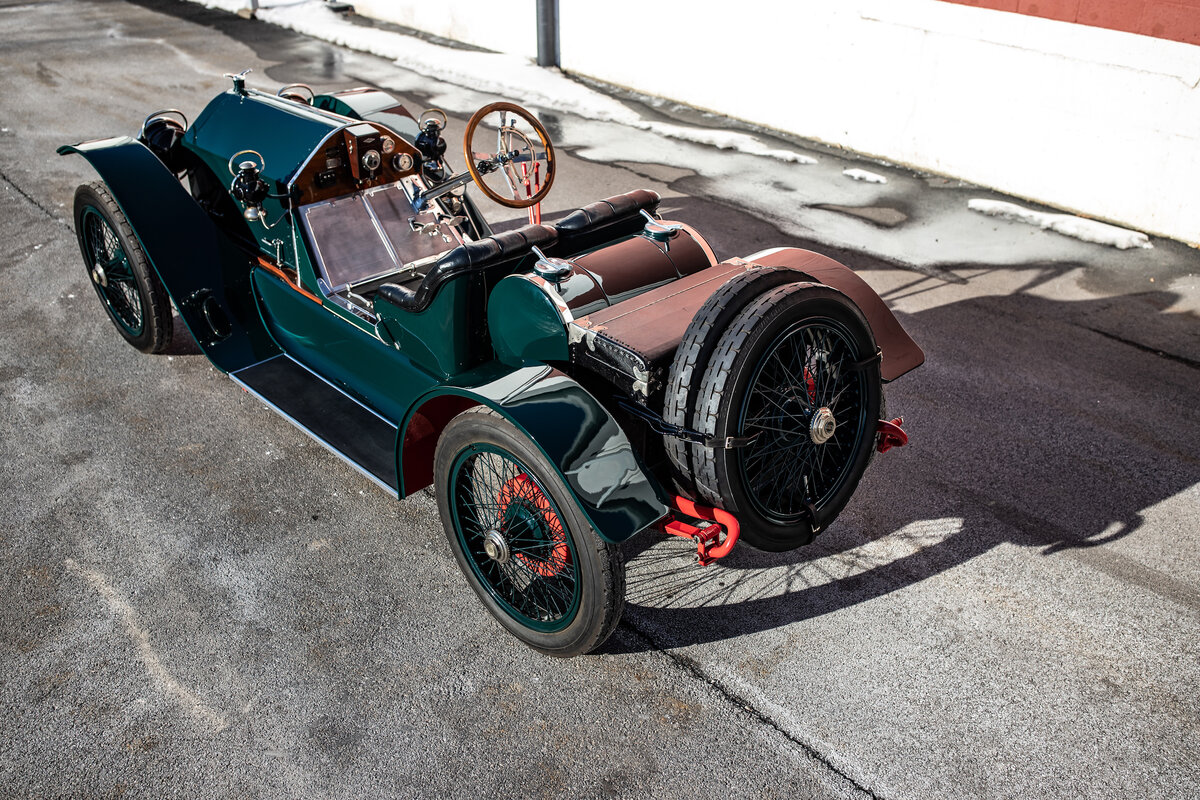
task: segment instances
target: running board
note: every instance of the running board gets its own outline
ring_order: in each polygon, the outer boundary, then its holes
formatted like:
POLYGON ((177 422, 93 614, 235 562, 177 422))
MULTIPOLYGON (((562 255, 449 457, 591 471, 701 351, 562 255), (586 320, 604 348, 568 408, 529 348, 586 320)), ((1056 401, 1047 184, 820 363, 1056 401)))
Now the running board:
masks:
POLYGON ((284 353, 229 374, 234 381, 293 424, 381 487, 398 496, 397 460, 395 455, 398 427, 284 353))

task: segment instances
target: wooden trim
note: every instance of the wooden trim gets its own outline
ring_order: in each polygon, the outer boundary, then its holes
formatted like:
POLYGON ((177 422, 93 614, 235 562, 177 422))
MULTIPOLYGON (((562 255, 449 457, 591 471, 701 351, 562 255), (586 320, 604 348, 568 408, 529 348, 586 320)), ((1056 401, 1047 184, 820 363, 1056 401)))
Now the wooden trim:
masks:
POLYGON ((293 280, 282 268, 259 255, 256 260, 258 265, 285 282, 289 286, 297 291, 304 296, 320 305, 323 305, 323 300, 302 287, 297 280, 293 280))

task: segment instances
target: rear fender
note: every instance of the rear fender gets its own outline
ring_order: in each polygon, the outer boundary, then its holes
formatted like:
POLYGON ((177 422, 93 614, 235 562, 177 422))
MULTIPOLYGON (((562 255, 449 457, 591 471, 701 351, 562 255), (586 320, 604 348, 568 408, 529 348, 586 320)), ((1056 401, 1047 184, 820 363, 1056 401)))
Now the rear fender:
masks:
POLYGON ((821 254, 796 248, 784 247, 761 251, 740 260, 766 267, 781 267, 796 270, 814 281, 831 287, 843 293, 862 311, 870 326, 876 342, 882 352, 881 376, 884 381, 891 381, 921 365, 925 358, 923 351, 907 333, 879 295, 854 271, 842 264, 821 254))
POLYGON ((177 179, 145 145, 126 136, 60 147, 58 154, 79 153, 95 168, 127 218, 146 255, 200 348, 215 366, 227 373, 264 360, 279 352, 259 316, 250 280, 251 260, 220 230, 177 179))
POLYGON ((470 387, 443 386, 429 393, 416 403, 403 424, 399 457, 403 491, 410 494, 431 482, 433 446, 451 416, 474 405, 485 404, 503 415, 535 443, 551 463, 598 534, 607 541, 620 543, 662 518, 667 512, 659 487, 640 462, 622 428, 589 392, 565 374, 547 366, 527 366, 487 383, 470 387))

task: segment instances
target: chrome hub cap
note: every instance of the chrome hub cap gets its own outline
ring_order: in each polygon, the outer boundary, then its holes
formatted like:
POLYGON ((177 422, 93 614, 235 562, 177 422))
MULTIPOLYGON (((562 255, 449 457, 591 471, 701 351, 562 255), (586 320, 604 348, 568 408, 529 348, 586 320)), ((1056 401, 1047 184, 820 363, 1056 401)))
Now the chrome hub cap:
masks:
POLYGON ((503 564, 507 563, 510 558, 510 549, 505 539, 498 530, 492 529, 487 532, 484 537, 483 548, 487 556, 498 563, 503 564))
POLYGON ((810 425, 810 438, 816 444, 823 444, 833 437, 836 430, 836 421, 833 414, 828 407, 821 407, 813 416, 810 425))
POLYGON ((107 276, 102 266, 98 263, 96 263, 92 271, 92 278, 95 283, 102 287, 107 288, 107 276))

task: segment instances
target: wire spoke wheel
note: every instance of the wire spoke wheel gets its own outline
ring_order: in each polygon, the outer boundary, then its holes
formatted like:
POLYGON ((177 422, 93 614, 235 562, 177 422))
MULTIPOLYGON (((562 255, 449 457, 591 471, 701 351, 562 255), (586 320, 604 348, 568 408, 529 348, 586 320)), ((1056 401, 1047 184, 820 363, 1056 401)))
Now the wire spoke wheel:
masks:
POLYGON ((74 213, 77 236, 88 277, 108 315, 126 341, 143 352, 162 352, 171 344, 173 329, 170 298, 146 256, 128 220, 103 183, 95 182, 80 186, 76 191, 74 213))
POLYGON ((580 602, 576 570, 576 556, 557 507, 517 457, 494 445, 471 445, 460 454, 451 473, 451 489, 457 534, 474 572, 501 605, 524 624, 538 631, 557 631, 568 625, 580 602))
POLYGON ((826 286, 799 281, 790 270, 762 268, 736 276, 715 292, 689 325, 672 366, 665 405, 667 421, 682 422, 718 441, 734 438, 746 443, 731 449, 667 441, 667 451, 683 490, 738 515, 744 541, 758 549, 782 551, 806 544, 837 517, 856 488, 874 452, 874 427, 883 401, 875 341, 863 315, 846 296, 826 286))
POLYGON ((861 359, 849 334, 841 324, 825 317, 797 323, 778 337, 757 363, 739 412, 738 436, 755 437, 751 445, 735 451, 742 480, 749 489, 749 497, 763 516, 782 525, 794 524, 812 513, 809 509, 823 507, 846 480, 860 441, 869 428, 864 401, 866 379, 862 370, 853 367, 861 359))
POLYGON ((133 337, 141 336, 144 325, 145 311, 129 259, 111 226, 95 208, 90 207, 84 210, 82 236, 85 243, 85 263, 91 265, 91 276, 95 289, 115 322, 133 337))
POLYGON ((564 657, 588 653, 600 646, 617 626, 624 603, 624 566, 620 547, 601 538, 545 455, 522 431, 495 411, 481 406, 464 411, 448 423, 439 438, 433 459, 439 511, 452 552, 468 582, 487 610, 512 634, 529 646, 549 655, 564 657))

